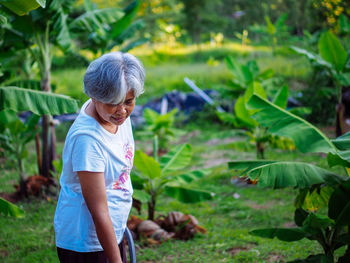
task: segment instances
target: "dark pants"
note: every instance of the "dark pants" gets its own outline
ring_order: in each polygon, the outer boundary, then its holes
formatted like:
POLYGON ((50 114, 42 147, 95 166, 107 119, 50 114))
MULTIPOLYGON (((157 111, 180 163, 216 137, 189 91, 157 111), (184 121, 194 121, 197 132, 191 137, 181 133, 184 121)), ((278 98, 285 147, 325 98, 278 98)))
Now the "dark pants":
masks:
MULTIPOLYGON (((65 249, 57 247, 57 251, 59 259, 61 263, 109 263, 109 261, 107 257, 104 252, 105 251, 91 252, 78 252, 65 249)), ((120 252, 123 263, 127 263, 126 252, 124 241, 122 241, 119 245, 120 252)))

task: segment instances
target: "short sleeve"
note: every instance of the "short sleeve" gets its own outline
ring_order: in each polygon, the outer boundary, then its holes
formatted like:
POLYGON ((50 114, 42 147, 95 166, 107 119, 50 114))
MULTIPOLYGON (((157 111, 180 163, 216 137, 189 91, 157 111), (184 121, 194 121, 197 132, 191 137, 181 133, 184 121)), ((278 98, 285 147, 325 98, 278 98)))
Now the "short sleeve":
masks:
POLYGON ((81 171, 98 172, 105 172, 105 160, 104 156, 103 151, 100 144, 92 136, 86 135, 79 135, 76 139, 72 151, 72 162, 73 172, 81 171))

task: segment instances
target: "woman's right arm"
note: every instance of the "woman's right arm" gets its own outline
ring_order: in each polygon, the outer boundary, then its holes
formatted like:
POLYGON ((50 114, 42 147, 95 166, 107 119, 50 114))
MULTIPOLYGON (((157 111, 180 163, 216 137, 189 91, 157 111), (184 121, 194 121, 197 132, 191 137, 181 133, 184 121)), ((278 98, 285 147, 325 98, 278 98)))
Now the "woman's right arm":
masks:
POLYGON ((104 172, 98 172, 78 171, 78 177, 79 177, 83 195, 88 208, 92 216, 95 226, 98 238, 108 258, 110 263, 122 263, 120 253, 116 236, 112 222, 109 213, 107 202, 107 196, 105 187, 104 172))

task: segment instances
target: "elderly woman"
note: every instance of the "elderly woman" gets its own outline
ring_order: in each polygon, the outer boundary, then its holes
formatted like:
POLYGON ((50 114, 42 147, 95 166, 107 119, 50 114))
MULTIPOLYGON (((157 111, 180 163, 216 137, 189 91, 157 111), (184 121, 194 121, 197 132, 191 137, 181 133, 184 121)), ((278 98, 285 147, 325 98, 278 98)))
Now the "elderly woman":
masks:
POLYGON ((84 79, 84 91, 90 98, 82 107, 79 115, 68 132, 63 152, 63 169, 60 182, 61 189, 54 220, 58 255, 61 262, 122 262, 119 245, 122 240, 128 217, 132 204, 132 195, 133 191, 130 178, 130 173, 133 163, 134 143, 130 119, 129 117, 135 106, 135 100, 143 91, 145 73, 142 64, 133 56, 126 53, 114 52, 102 56, 91 63, 87 69, 84 79))

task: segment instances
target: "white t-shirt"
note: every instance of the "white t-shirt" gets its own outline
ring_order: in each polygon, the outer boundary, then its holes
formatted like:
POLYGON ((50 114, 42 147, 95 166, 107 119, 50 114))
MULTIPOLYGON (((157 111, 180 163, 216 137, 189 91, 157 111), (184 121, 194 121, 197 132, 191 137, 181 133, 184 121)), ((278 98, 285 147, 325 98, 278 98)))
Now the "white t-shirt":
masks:
POLYGON ((95 119, 85 113, 85 109, 91 100, 88 100, 81 109, 80 113, 68 132, 63 152, 63 169, 60 181, 61 189, 55 215, 54 221, 56 236, 56 246, 62 248, 79 252, 87 252, 102 251, 103 249, 98 239, 93 221, 82 194, 80 182, 77 173, 79 171, 104 172, 109 212, 119 244, 122 240, 128 217, 132 204, 132 195, 133 191, 130 177, 130 173, 133 164, 134 148, 134 141, 132 133, 131 123, 129 118, 119 127, 117 133, 113 134, 104 129, 95 119))

